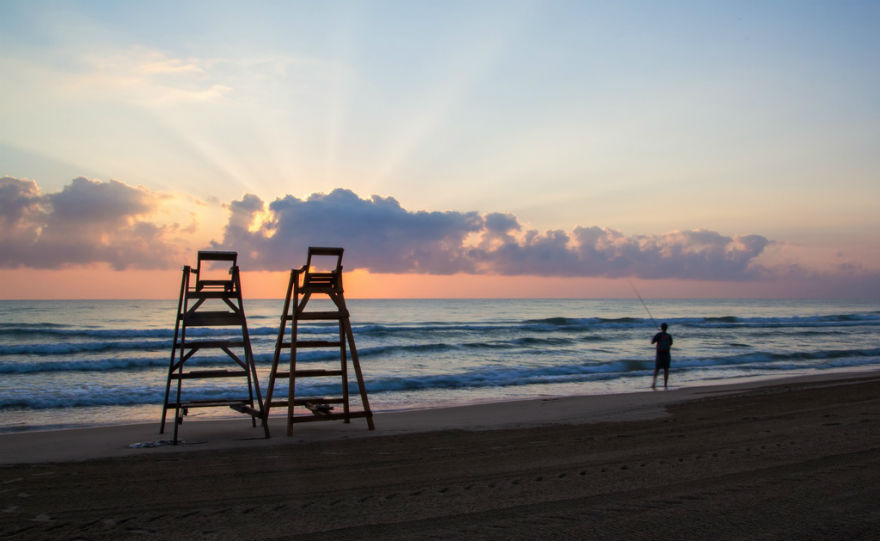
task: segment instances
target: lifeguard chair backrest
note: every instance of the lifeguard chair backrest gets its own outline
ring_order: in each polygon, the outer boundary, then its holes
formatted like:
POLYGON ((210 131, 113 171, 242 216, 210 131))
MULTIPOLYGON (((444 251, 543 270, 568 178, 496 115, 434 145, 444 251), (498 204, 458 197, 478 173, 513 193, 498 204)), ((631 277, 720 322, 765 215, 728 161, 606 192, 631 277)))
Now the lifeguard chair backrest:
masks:
POLYGON ((196 272, 197 276, 196 285, 196 291, 209 290, 220 290, 231 291, 233 287, 231 278, 232 270, 237 264, 237 252, 229 251, 199 251, 196 272))
POLYGON ((311 288, 329 288, 334 289, 339 288, 340 283, 339 278, 341 276, 342 268, 341 262, 344 250, 343 248, 335 247, 309 247, 305 273, 304 278, 304 287, 311 288))

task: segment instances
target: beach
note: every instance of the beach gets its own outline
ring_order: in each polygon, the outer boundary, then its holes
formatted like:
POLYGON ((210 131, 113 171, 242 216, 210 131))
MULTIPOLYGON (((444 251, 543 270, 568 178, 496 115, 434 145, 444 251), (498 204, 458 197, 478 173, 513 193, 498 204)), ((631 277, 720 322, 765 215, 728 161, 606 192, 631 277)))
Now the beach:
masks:
POLYGON ((128 445, 159 440, 156 424, 5 434, 0 436, 0 534, 6 539, 751 539, 876 539, 880 534, 880 372, 859 372, 601 396, 566 397, 378 414, 374 432, 361 420, 298 424, 293 437, 285 437, 282 418, 272 419, 273 438, 266 440, 244 417, 236 420, 183 422, 182 445, 132 448, 128 445))

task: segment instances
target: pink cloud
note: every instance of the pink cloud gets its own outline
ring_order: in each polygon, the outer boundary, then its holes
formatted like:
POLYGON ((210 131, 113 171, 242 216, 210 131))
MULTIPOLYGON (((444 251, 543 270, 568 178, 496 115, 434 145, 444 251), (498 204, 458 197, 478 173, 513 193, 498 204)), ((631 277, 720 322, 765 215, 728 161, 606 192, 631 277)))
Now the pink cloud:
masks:
POLYGON ((312 245, 337 245, 346 247, 348 268, 360 268, 375 272, 444 274, 459 273, 485 273, 507 275, 668 278, 711 280, 744 280, 756 278, 762 270, 754 263, 770 241, 761 235, 729 236, 706 230, 679 231, 660 235, 628 237, 614 230, 596 227, 576 227, 573 232, 524 230, 514 215, 495 213, 484 215, 473 212, 430 212, 405 210, 395 199, 375 196, 364 200, 349 190, 338 189, 328 194, 314 194, 304 200, 289 196, 275 200, 267 206, 252 194, 230 204, 230 218, 221 241, 213 243, 216 248, 244 251, 247 263, 253 267, 270 270, 288 269, 312 245), (257 215, 268 210, 268 219, 255 228, 257 215), (475 237, 481 242, 467 242, 475 237))
POLYGON ((78 177, 58 192, 43 195, 35 181, 4 177, 0 181, 0 221, 4 226, 0 241, 0 267, 58 268, 75 264, 108 263, 114 268, 165 268, 178 262, 179 250, 168 238, 168 229, 149 221, 147 216, 157 208, 161 199, 157 194, 113 180, 104 182, 78 177))

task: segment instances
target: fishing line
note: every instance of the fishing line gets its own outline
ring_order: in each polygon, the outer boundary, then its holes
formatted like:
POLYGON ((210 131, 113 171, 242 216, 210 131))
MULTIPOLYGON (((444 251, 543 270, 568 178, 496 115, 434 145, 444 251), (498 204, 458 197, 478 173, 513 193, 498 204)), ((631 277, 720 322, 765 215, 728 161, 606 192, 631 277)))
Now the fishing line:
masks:
POLYGON ((655 326, 656 326, 656 321, 650 311, 648 307, 639 293, 635 286, 631 280, 627 279, 628 282, 631 287, 645 309, 655 326))

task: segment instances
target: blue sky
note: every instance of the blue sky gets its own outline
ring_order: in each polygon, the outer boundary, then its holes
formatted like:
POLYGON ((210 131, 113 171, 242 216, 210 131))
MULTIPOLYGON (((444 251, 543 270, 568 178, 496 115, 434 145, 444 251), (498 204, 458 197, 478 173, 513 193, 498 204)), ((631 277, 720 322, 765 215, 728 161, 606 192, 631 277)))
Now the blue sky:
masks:
MULTIPOLYGON (((880 37, 880 4, 869 2, 320 2, 5 2, 0 5, 0 70, 0 175, 5 175, 7 247, 1 266, 8 269, 119 266, 122 256, 140 267, 167 266, 196 249, 213 245, 245 251, 234 242, 300 249, 321 234, 284 231, 296 240, 272 239, 282 218, 269 205, 286 198, 317 201, 342 188, 365 202, 393 199, 402 212, 511 217, 518 225, 505 242, 494 237, 489 263, 485 258, 488 229, 476 228, 454 238, 454 250, 437 252, 454 259, 483 243, 483 257, 471 256, 460 272, 511 275, 498 250, 522 255, 556 242, 558 261, 574 261, 561 276, 705 280, 767 283, 797 277, 805 285, 791 295, 838 291, 841 283, 874 284, 880 269, 877 202, 880 198, 880 37), (96 204, 82 206, 77 229, 59 223, 60 210, 77 190, 130 212, 89 221, 96 204), (229 228, 236 204, 250 194, 263 205, 238 236, 229 228), (617 242, 586 250, 577 232, 592 228, 617 242), (57 245, 78 244, 92 258, 59 258, 57 245), (750 256, 733 276, 720 254, 741 252, 750 256), (698 271, 668 264, 687 253, 706 261, 698 271), (635 271, 650 249, 667 258, 649 270, 635 271), (132 239, 149 230, 143 253, 132 253, 132 239), (11 204, 28 192, 28 214, 11 204), (614 266, 595 265, 599 252, 614 266), (104 189, 73 181, 83 176, 104 189), (123 194, 138 205, 118 206, 123 194), (757 247, 740 239, 763 238, 757 247)), ((424 267, 424 260, 390 258, 404 274, 446 273, 450 266, 424 267)), ((365 223, 353 220, 333 241, 352 239, 365 223)), ((254 256, 252 266, 272 270, 282 263, 254 256)), ((387 265, 369 266, 364 259, 354 266, 394 273, 387 265)), ((382 230, 387 240, 400 231, 382 230)))

